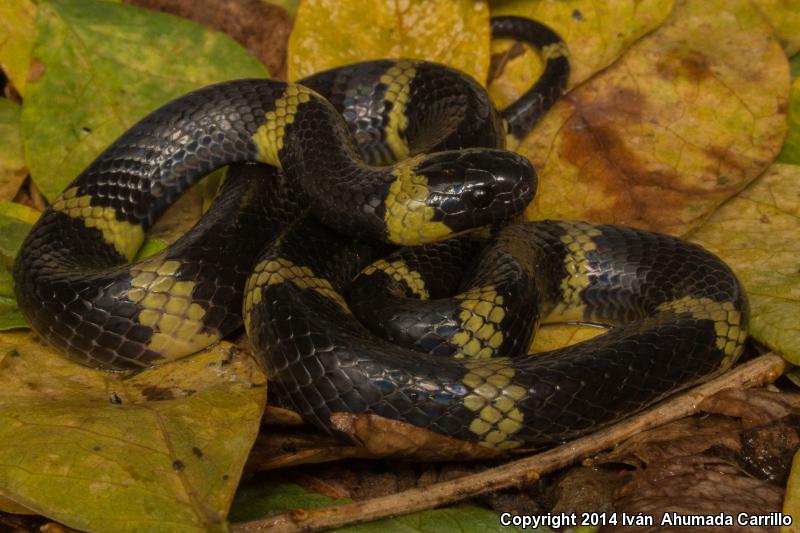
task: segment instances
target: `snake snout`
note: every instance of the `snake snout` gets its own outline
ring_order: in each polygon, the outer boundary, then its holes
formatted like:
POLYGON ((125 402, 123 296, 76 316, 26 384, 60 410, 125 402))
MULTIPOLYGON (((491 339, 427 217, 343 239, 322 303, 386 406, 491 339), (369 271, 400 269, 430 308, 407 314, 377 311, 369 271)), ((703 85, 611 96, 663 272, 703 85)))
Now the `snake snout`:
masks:
POLYGON ((525 158, 515 153, 503 150, 485 149, 472 149, 462 151, 437 154, 436 159, 426 162, 419 170, 427 176, 430 193, 428 205, 437 210, 437 219, 444 223, 454 231, 458 232, 481 226, 500 222, 520 213, 533 198, 536 187, 536 174, 530 162, 525 158))

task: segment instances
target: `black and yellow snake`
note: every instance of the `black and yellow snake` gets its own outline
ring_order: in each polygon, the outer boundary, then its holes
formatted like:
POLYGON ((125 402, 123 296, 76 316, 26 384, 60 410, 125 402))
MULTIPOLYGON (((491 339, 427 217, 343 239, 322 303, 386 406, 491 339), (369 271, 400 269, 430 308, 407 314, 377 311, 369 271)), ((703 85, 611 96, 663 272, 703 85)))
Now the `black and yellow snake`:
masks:
POLYGON ((525 18, 493 18, 493 35, 518 38, 538 46, 545 61, 545 72, 533 88, 508 109, 498 113, 479 84, 466 75, 441 65, 411 60, 370 61, 321 73, 292 84, 271 80, 239 80, 204 88, 171 102, 137 123, 93 162, 43 214, 24 243, 15 267, 17 301, 37 333, 81 364, 115 370, 143 368, 190 354, 237 330, 244 321, 251 343, 281 401, 324 430, 333 412, 373 413, 500 449, 570 438, 614 421, 731 365, 741 352, 747 325, 747 302, 733 271, 706 250, 675 238, 624 227, 557 221, 499 225, 521 212, 536 192, 536 177, 527 159, 504 149, 507 136, 519 140, 564 90, 568 71, 565 44, 550 30, 525 18), (214 205, 193 230, 160 254, 129 265, 153 221, 191 184, 222 165, 233 165, 214 205), (532 332, 545 320, 613 324, 612 331, 584 343, 532 357, 525 357, 532 332), (442 240, 487 225, 494 235, 486 248, 469 236, 442 240), (424 246, 391 251, 388 244, 424 246))

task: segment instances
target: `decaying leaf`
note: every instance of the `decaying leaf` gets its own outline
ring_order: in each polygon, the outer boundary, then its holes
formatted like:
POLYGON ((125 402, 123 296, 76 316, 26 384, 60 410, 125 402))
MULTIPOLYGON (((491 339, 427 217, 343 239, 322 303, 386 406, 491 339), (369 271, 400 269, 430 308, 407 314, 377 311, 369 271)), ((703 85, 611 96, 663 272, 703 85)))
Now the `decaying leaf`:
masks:
POLYGON ((96 0, 43 0, 39 5, 36 41, 33 54, 44 70, 38 81, 29 83, 22 113, 23 140, 32 177, 46 197, 52 199, 106 146, 146 114, 165 102, 201 86, 228 79, 267 76, 266 70, 231 38, 186 20, 129 6, 96 0))
POLYGON ((605 469, 588 466, 579 466, 569 470, 558 480, 553 489, 553 504, 549 511, 554 514, 567 513, 576 513, 579 517, 582 512, 589 510, 598 513, 609 513, 614 511, 613 502, 614 491, 627 481, 631 474, 627 471, 615 469, 605 469))
POLYGON ((36 14, 36 5, 30 0, 4 0, 0 5, 0 66, 14 85, 15 89, 24 96, 31 58, 31 51, 35 34, 34 27, 34 21, 36 14))
POLYGON ((7 99, 0 98, 0 200, 10 200, 14 198, 27 173, 20 135, 20 109, 19 105, 7 99))
POLYGON ((286 66, 285 62, 289 35, 292 27, 291 18, 285 9, 261 0, 238 0, 234 2, 227 0, 204 0, 201 4, 194 0, 123 0, 129 4, 154 9, 189 19, 229 35, 261 61, 274 77, 285 78, 286 66))
POLYGON ((634 436, 609 452, 596 458, 595 463, 623 463, 640 468, 650 465, 669 462, 676 457, 690 456, 698 454, 711 455, 737 465, 744 471, 760 479, 781 484, 785 482, 794 452, 800 445, 800 395, 757 389, 745 390, 727 389, 707 399, 699 406, 710 416, 684 418, 634 436))
POLYGON ((703 226, 690 235, 691 240, 714 252, 733 268, 746 288, 751 308, 750 334, 760 342, 783 355, 795 364, 800 363, 800 326, 796 319, 800 312, 800 273, 797 260, 800 251, 800 166, 775 164, 753 184, 718 210, 703 226))
MULTIPOLYGON (((586 0, 573 0, 557 2, 538 0, 494 0, 490 4, 492 16, 515 15, 541 21, 554 29, 568 45, 570 56, 570 86, 577 85, 613 62, 635 41, 661 24, 669 14, 672 7, 672 1, 654 0, 635 1, 593 2, 586 0)), ((541 64, 536 54, 524 47, 502 40, 492 41, 492 59, 502 72, 501 77, 491 80, 488 89, 493 99, 500 108, 506 107, 528 89, 540 72, 541 64)))
POLYGON ((775 533, 775 527, 749 525, 741 526, 735 523, 701 528, 674 523, 673 513, 684 516, 709 515, 727 517, 733 520, 741 513, 760 515, 780 511, 783 491, 782 487, 748 476, 736 467, 711 457, 697 455, 679 457, 667 462, 651 466, 634 474, 632 481, 620 490, 615 506, 616 511, 632 517, 638 513, 653 517, 654 524, 650 526, 623 525, 620 521, 615 527, 602 528, 601 532, 680 532, 690 530, 695 531, 753 533, 775 533), (668 521, 664 521, 665 514, 668 521))
POLYGON ((246 470, 256 472, 260 471, 280 469, 303 464, 314 464, 330 462, 351 458, 371 458, 370 454, 362 447, 350 445, 338 438, 321 435, 315 431, 310 432, 301 430, 291 431, 282 431, 271 428, 268 432, 258 437, 248 458, 246 470))
POLYGON ((766 22, 747 0, 680 0, 663 26, 634 44, 616 63, 563 98, 519 147, 540 172, 540 191, 526 213, 532 219, 559 218, 619 223, 681 234, 702 222, 716 208, 764 170, 779 150, 785 133, 789 72, 787 60, 766 22))
MULTIPOLYGON (((789 480, 786 486, 786 491, 783 504, 783 513, 795 517, 800 516, 800 450, 794 454, 789 480)), ((781 533, 797 533, 800 529, 796 518, 793 525, 781 529, 781 533)))
POLYGON ((335 0, 308 0, 300 3, 294 29, 289 44, 288 79, 295 80, 323 70, 359 61, 389 58, 415 58, 443 63, 470 74, 482 83, 486 79, 489 63, 489 8, 483 0, 381 2, 359 1, 340 2, 335 0))
MULTIPOLYGON (((789 118, 788 122, 789 126, 785 142, 776 162, 798 165, 800 165, 800 76, 796 76, 792 84, 789 111, 789 118)), ((800 65, 800 53, 795 60, 800 65)))
POLYGON ((221 530, 248 452, 258 430, 266 389, 263 375, 250 357, 225 344, 165 366, 145 371, 132 377, 85 369, 55 354, 31 333, 7 333, 0 336, 0 380, 4 384, 0 404, 0 496, 74 528, 90 530, 141 531, 202 531, 221 530))
POLYGON ((753 0, 753 3, 773 27, 786 52, 786 54, 790 56, 800 52, 800 0, 753 0))
POLYGON ((331 417, 331 427, 347 435, 360 444, 374 457, 388 457, 433 461, 440 460, 459 460, 500 457, 502 452, 467 442, 453 439, 413 425, 369 414, 334 413, 331 417))
MULTIPOLYGON (((800 396, 765 390, 739 390, 727 389, 705 400, 701 406, 710 416, 684 418, 634 436, 611 451, 596 458, 594 464, 628 464, 636 468, 629 482, 617 491, 613 506, 618 513, 651 515, 655 520, 653 526, 624 527, 620 524, 601 531, 679 531, 685 528, 669 521, 674 513, 685 515, 717 515, 721 512, 736 518, 740 513, 761 514, 779 511, 783 489, 792 457, 800 442, 800 396), (667 522, 660 521, 666 513, 667 522)), ((733 527, 719 523, 702 531, 777 531, 777 527, 762 528, 734 523, 733 527)))

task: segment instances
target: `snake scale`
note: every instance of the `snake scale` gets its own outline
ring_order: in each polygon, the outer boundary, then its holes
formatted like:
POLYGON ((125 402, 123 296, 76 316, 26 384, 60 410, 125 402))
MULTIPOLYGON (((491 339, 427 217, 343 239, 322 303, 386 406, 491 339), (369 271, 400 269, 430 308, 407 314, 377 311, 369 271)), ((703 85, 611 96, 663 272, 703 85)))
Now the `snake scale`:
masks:
POLYGON ((697 246, 672 237, 626 227, 562 221, 503 224, 522 212, 535 193, 538 180, 528 160, 504 148, 519 141, 564 91, 569 70, 565 44, 550 29, 530 20, 502 16, 492 20, 493 36, 516 38, 537 47, 546 65, 539 81, 511 107, 497 112, 482 87, 467 75, 441 65, 405 59, 370 61, 315 74, 295 84, 263 79, 231 81, 201 89, 164 105, 127 131, 80 174, 41 216, 22 247, 14 272, 19 305, 36 331, 60 351, 84 365, 111 370, 141 369, 190 354, 244 327, 280 401, 327 432, 334 412, 372 413, 501 450, 568 439, 613 422, 730 366, 741 353, 747 326, 747 299, 733 272, 716 257, 697 246), (222 165, 232 165, 215 203, 194 228, 162 253, 129 265, 153 221, 190 185, 222 165), (534 330, 547 320, 612 324, 610 332, 576 345, 531 357, 525 356, 534 330), (489 243, 466 232, 489 227, 489 243))

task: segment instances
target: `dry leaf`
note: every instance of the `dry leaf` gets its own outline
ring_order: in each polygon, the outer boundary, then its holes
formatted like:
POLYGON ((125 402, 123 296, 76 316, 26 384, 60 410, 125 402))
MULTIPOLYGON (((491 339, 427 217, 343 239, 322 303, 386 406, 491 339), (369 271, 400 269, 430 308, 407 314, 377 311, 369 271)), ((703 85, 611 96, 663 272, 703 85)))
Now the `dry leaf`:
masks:
MULTIPOLYGON (((567 44, 570 54, 570 86, 578 85, 596 72, 611 64, 635 41, 661 24, 672 10, 672 0, 632 0, 609 2, 593 2, 586 0, 572 0, 556 2, 537 0, 509 0, 490 2, 492 16, 515 15, 541 21, 556 31, 567 44)), ((502 63, 502 76, 491 81, 488 91, 499 108, 506 107, 530 87, 541 71, 541 63, 536 53, 504 40, 492 41, 492 61, 502 63)))
POLYGON ((489 63, 489 10, 483 0, 411 0, 404 2, 387 2, 319 0, 301 1, 289 45, 288 80, 295 80, 326 69, 371 59, 400 58, 415 58, 443 63, 470 74, 483 83, 486 79, 489 63))
POLYGON ((777 164, 744 191, 724 205, 700 228, 689 235, 690 239, 720 256, 736 273, 744 285, 748 295, 751 310, 749 331, 752 336, 796 364, 800 363, 800 324, 796 321, 800 313, 800 271, 797 266, 800 252, 800 166, 777 164))
POLYGON ((760 15, 747 0, 684 0, 677 2, 668 20, 656 31, 638 41, 616 63, 562 99, 518 149, 530 158, 540 173, 539 193, 525 214, 532 219, 559 218, 621 223, 680 235, 700 223, 725 200, 739 191, 766 167, 779 150, 785 133, 789 73, 787 59, 760 15))
POLYGON ((264 377, 250 357, 223 345, 165 366, 145 371, 131 377, 83 368, 53 353, 33 333, 7 333, 0 336, 0 380, 4 384, 0 404, 0 496, 74 528, 92 530, 138 531, 156 528, 160 531, 221 531, 248 452, 256 435, 265 397, 264 377))
POLYGON ((31 51, 35 35, 34 26, 36 11, 36 5, 30 0, 3 0, 0 4, 0 65, 20 95, 24 95, 31 59, 31 51))
POLYGON ((773 27, 788 56, 792 56, 800 51, 800 0, 753 0, 754 4, 757 8, 773 27))

